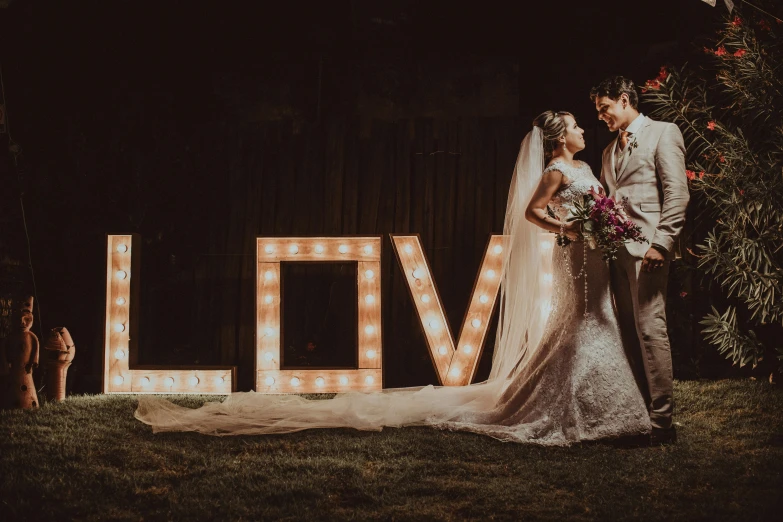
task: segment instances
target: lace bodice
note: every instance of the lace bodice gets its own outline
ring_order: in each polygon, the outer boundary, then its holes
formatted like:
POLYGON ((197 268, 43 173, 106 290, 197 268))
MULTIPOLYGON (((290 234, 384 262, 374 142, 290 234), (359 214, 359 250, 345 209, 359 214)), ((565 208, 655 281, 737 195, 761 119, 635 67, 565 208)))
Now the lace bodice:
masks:
POLYGON ((574 208, 573 202, 582 198, 583 195, 587 194, 592 187, 599 188, 600 184, 593 174, 590 166, 581 160, 578 167, 573 167, 562 161, 555 161, 544 170, 544 172, 555 170, 562 172, 569 184, 559 189, 555 194, 550 202, 550 206, 555 213, 558 219, 566 218, 570 212, 574 208))

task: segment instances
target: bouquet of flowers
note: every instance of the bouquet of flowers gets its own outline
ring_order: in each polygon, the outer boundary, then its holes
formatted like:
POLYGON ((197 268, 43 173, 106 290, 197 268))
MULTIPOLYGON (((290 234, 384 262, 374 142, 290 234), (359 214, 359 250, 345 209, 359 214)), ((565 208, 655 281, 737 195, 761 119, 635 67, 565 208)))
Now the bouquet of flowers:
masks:
MULTIPOLYGON (((627 201, 617 202, 612 198, 607 196, 602 189, 591 188, 589 193, 583 196, 583 202, 576 201, 571 216, 567 221, 576 221, 581 223, 582 234, 588 246, 592 249, 601 247, 603 259, 607 261, 616 259, 617 251, 621 245, 630 241, 641 243, 649 242, 642 233, 640 227, 630 220, 625 211, 627 201)), ((566 236, 560 234, 556 237, 558 245, 565 246, 571 242, 566 236)))

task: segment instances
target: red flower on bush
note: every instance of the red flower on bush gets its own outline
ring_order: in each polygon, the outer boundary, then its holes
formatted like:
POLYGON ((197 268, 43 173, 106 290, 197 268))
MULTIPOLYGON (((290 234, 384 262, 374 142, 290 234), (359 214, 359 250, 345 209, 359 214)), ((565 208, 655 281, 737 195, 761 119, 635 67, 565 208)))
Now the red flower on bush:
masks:
POLYGON ((684 298, 689 294, 685 291, 684 291, 680 293, 680 297, 683 298, 684 298))
POLYGON ((758 24, 761 29, 765 31, 769 31, 771 30, 771 26, 770 25, 766 20, 763 19, 759 21, 758 24))
POLYGON ((703 171, 701 171, 698 176, 700 180, 704 178, 705 172, 703 171))
POLYGON ((659 74, 656 79, 660 82, 664 81, 668 78, 669 74, 667 69, 664 65, 660 70, 659 74))
POLYGON ((741 18, 735 16, 734 20, 731 23, 732 26, 737 27, 743 24, 741 18))
POLYGON ((740 58, 746 54, 748 50, 744 49, 739 49, 732 55, 739 58, 740 58))
POLYGON ((716 56, 723 56, 727 54, 727 52, 724 46, 720 46, 717 50, 713 51, 716 56))
POLYGON ((696 173, 695 172, 690 170, 686 170, 686 176, 688 180, 692 180, 695 179, 696 175, 696 173))
POLYGON ((744 191, 743 189, 739 189, 739 193, 740 195, 744 195, 744 191))
POLYGON ((722 155, 720 155, 719 158, 719 160, 721 163, 725 163, 726 161, 725 157, 722 155))
POLYGON ((708 121, 707 127, 709 130, 714 131, 716 126, 715 121, 710 121, 709 123, 708 121))
POLYGON ((657 78, 653 80, 647 80, 643 89, 642 87, 642 92, 648 92, 646 91, 650 89, 653 90, 659 90, 661 86, 660 82, 657 78))

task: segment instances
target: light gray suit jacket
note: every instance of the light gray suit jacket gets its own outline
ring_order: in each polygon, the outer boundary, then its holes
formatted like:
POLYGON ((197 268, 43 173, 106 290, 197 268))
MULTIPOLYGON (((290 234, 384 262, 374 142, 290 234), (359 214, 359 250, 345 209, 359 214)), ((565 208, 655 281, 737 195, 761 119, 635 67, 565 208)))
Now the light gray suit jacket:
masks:
POLYGON ((645 116, 642 126, 629 142, 618 163, 616 157, 617 137, 604 150, 600 182, 610 196, 614 196, 618 202, 627 197, 628 203, 626 209, 629 216, 640 228, 650 243, 639 243, 631 242, 626 244, 629 254, 642 258, 650 246, 654 245, 666 251, 670 258, 674 256, 676 240, 683 228, 689 196, 685 167, 685 147, 681 132, 675 124, 655 121, 645 116), (635 139, 637 146, 632 146, 635 139))

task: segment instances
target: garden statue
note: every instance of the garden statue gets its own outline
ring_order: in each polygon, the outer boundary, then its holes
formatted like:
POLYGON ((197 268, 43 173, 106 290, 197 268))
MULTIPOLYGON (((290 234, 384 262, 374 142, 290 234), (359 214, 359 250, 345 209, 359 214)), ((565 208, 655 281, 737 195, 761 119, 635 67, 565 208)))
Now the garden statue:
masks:
POLYGON ((66 377, 68 369, 75 355, 75 348, 74 343, 68 331, 65 327, 58 327, 51 330, 44 344, 43 358, 45 369, 45 393, 47 398, 54 401, 60 401, 64 399, 66 394, 66 377))
POLYGON ((36 335, 30 331, 33 323, 33 297, 27 297, 23 301, 19 310, 15 314, 12 330, 6 339, 0 357, 3 366, 8 372, 5 389, 3 390, 2 399, 3 406, 9 408, 22 408, 29 409, 38 407, 38 400, 33 379, 33 369, 38 367, 39 353, 39 341, 36 335))

